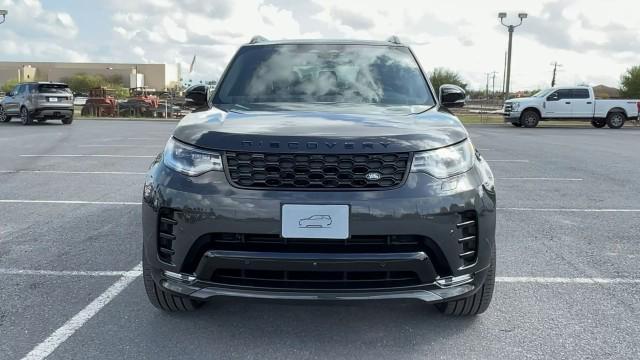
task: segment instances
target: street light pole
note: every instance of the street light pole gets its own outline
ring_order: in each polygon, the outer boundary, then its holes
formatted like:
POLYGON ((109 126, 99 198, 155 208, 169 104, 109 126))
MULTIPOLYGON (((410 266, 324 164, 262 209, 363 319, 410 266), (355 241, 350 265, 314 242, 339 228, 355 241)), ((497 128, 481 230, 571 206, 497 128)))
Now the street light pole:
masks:
POLYGON ((500 12, 498 15, 502 25, 508 28, 509 37, 508 44, 507 68, 506 75, 505 93, 504 96, 506 101, 509 97, 510 89, 511 61, 512 55, 512 45, 513 33, 516 27, 522 25, 523 19, 527 18, 527 13, 519 13, 518 15, 520 22, 516 25, 508 25, 504 23, 504 19, 508 16, 506 12, 500 12))

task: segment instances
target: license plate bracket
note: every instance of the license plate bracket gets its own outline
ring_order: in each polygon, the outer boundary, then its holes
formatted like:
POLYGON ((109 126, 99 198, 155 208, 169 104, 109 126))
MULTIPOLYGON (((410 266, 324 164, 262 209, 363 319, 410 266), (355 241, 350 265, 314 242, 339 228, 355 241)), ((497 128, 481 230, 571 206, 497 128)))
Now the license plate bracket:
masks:
POLYGON ((321 205, 299 204, 283 204, 281 214, 281 234, 283 238, 306 238, 329 239, 347 239, 349 236, 349 220, 350 210, 349 205, 321 205))

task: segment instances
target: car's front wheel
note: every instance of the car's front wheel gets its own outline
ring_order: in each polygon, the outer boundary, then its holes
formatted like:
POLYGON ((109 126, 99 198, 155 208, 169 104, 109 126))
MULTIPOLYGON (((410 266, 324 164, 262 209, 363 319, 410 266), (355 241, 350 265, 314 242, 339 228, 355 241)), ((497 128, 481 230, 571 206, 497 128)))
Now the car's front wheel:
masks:
POLYGON ((436 306, 440 312, 446 315, 463 316, 471 316, 480 314, 486 311, 492 299, 495 283, 496 252, 494 245, 492 252, 491 265, 487 271, 487 275, 484 283, 480 289, 477 292, 470 296, 462 299, 436 304, 436 306))
POLYGON ((62 123, 62 124, 67 125, 71 124, 73 121, 73 116, 70 117, 61 119, 62 123))
POLYGON ((11 118, 5 111, 1 105, 0 108, 0 122, 8 122, 12 119, 11 118))
POLYGON ((526 110, 521 116, 521 120, 520 122, 524 127, 529 128, 533 128, 537 126, 540 120, 540 116, 536 111, 532 110, 526 110))
POLYGON ((143 277, 145 289, 149 300, 153 306, 167 312, 184 312, 193 311, 202 305, 202 303, 191 299, 185 296, 174 294, 166 291, 156 284, 151 275, 151 268, 148 264, 144 255, 143 256, 143 277))

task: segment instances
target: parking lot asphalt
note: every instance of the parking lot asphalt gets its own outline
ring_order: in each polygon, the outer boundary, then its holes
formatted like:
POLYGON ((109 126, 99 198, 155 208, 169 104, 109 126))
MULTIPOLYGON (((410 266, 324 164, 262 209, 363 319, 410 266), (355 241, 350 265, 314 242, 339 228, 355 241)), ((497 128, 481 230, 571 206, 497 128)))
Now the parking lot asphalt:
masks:
POLYGON ((138 269, 141 255, 140 196, 145 171, 154 156, 161 151, 176 124, 135 121, 78 121, 70 126, 48 124, 24 127, 16 123, 0 124, 0 334, 0 359, 155 359, 238 358, 261 359, 493 359, 498 358, 637 359, 640 352, 640 255, 638 248, 640 228, 640 129, 631 127, 618 130, 581 128, 516 129, 509 126, 468 126, 474 144, 491 163, 498 189, 497 260, 498 281, 493 302, 486 313, 475 318, 454 318, 441 315, 432 307, 416 301, 323 302, 274 301, 222 298, 213 301, 196 313, 166 315, 148 304, 138 269))

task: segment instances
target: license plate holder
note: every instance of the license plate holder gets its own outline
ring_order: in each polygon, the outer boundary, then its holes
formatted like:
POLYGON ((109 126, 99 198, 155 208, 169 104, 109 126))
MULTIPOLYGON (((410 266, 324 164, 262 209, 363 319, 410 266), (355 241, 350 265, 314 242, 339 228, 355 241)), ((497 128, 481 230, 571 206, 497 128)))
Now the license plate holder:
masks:
POLYGON ((56 97, 50 97, 49 100, 49 102, 58 102, 58 98, 56 97))
POLYGON ((347 239, 349 236, 349 220, 350 210, 349 205, 319 205, 297 204, 283 204, 281 214, 281 234, 283 238, 305 238, 328 239, 347 239))

